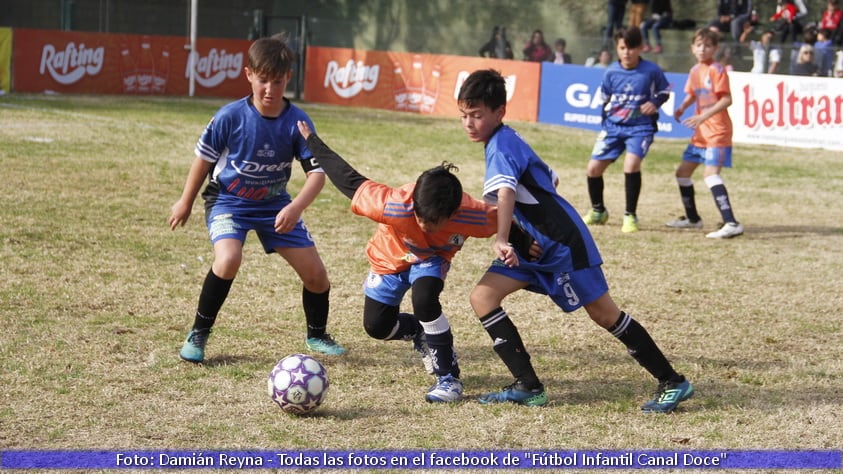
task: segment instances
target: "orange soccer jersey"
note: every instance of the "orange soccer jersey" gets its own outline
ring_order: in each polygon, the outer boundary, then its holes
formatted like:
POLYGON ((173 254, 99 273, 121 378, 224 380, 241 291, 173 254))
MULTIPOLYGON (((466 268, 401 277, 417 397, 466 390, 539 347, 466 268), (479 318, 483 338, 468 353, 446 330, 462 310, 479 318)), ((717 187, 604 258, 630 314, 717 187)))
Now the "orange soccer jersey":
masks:
POLYGON ((366 253, 373 272, 377 274, 390 274, 405 271, 412 265, 438 254, 449 262, 462 247, 467 237, 490 237, 496 232, 497 214, 496 207, 475 199, 464 192, 461 204, 456 213, 443 228, 434 233, 426 233, 418 225, 413 210, 413 193, 415 182, 398 188, 393 188, 370 180, 363 183, 357 190, 352 200, 352 212, 369 218, 379 223, 378 228, 367 244, 366 253))
MULTIPOLYGON (((731 94, 728 76, 725 67, 719 63, 713 62, 709 64, 699 63, 691 68, 685 88, 686 93, 694 96, 696 100, 696 113, 699 114, 707 108, 713 106, 723 95, 731 94)), ((732 143, 733 126, 727 111, 723 110, 712 116, 697 127, 691 139, 691 144, 702 148, 723 147, 731 147, 732 143)))

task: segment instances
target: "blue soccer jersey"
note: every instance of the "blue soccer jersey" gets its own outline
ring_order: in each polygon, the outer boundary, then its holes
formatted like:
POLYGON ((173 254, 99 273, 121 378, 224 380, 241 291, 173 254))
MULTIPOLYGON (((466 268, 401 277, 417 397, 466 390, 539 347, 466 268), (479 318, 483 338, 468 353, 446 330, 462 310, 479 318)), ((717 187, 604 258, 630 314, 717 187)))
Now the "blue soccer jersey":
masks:
POLYGON ((658 108, 668 100, 670 91, 670 85, 663 72, 657 64, 641 59, 636 67, 631 69, 626 69, 621 66, 619 61, 615 61, 609 66, 604 74, 600 90, 605 104, 603 110, 604 128, 610 129, 617 126, 639 129, 643 132, 655 133, 657 129, 657 121, 658 115, 645 115, 641 113, 640 108, 645 102, 653 102, 658 108))
POLYGON ((492 135, 485 148, 486 175, 483 193, 484 199, 493 204, 497 202, 497 191, 503 187, 515 190, 515 201, 514 218, 517 224, 537 242, 542 249, 542 256, 535 262, 522 257, 518 266, 523 269, 554 273, 577 270, 603 264, 598 249, 586 225, 573 206, 556 192, 557 177, 551 169, 512 128, 503 125, 492 135))
POLYGON ((247 97, 223 106, 210 121, 196 144, 195 152, 198 157, 215 164, 211 177, 211 184, 204 196, 215 213, 230 212, 238 214, 264 211, 276 212, 292 201, 287 189, 294 158, 301 161, 305 171, 320 170, 310 159, 312 155, 297 127, 296 122, 303 119, 314 130, 313 124, 305 112, 289 102, 279 117, 271 118, 261 116, 251 103, 251 98, 247 97))

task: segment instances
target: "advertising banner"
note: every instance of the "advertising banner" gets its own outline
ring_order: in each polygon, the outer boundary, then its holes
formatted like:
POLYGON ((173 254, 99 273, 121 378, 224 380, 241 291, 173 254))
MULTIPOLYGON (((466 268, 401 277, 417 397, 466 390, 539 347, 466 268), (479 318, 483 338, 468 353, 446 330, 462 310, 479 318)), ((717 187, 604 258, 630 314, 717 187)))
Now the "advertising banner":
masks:
POLYGON ((186 45, 189 41, 182 37, 72 32, 15 28, 13 32, 15 46, 13 54, 15 92, 35 92, 159 95, 187 95, 189 91, 189 63, 195 64, 195 96, 239 97, 247 95, 250 91, 243 72, 250 42, 246 40, 198 39, 196 51, 192 55, 186 45))
POLYGON ((843 81, 839 78, 828 78, 742 73, 732 72, 729 77, 733 96, 733 105, 729 108, 734 127, 734 141, 742 143, 779 145, 795 147, 843 150, 843 81))
POLYGON ((507 120, 537 121, 540 63, 456 56, 358 50, 343 48, 308 47, 307 52, 304 96, 307 101, 333 104, 403 111, 413 113, 455 117, 459 115, 456 99, 461 84, 470 73, 478 69, 491 68, 500 71, 507 81, 507 120))
POLYGON ((9 28, 0 28, 0 95, 5 94, 10 92, 11 76, 12 42, 12 30, 9 28))
MULTIPOLYGON (((542 63, 540 94, 538 122, 556 124, 598 131, 601 129, 601 114, 602 102, 599 91, 605 69, 578 65, 558 65, 550 63, 542 63)), ((671 87, 671 97, 660 109, 658 124, 659 131, 656 137, 683 138, 690 138, 694 131, 674 120, 673 114, 676 107, 685 97, 684 88, 688 74, 665 73, 671 87)))

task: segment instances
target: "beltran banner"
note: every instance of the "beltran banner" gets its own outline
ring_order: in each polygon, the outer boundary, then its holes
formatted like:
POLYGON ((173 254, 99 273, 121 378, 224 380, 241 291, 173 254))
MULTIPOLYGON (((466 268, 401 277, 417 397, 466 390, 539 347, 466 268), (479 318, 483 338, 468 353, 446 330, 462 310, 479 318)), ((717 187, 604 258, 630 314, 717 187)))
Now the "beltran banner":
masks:
POLYGON ((733 96, 733 105, 729 108, 734 127, 734 141, 742 143, 777 145, 808 148, 823 148, 843 151, 843 79, 744 73, 734 73, 730 74, 730 84, 733 96))
MULTIPOLYGON (((588 67, 577 65, 558 65, 543 62, 542 67, 538 121, 597 131, 601 129, 601 109, 603 104, 599 90, 605 68, 588 67)), ((655 137, 690 138, 694 131, 674 120, 673 114, 676 107, 685 97, 684 88, 688 74, 665 73, 671 87, 671 97, 660 109, 658 124, 659 132, 655 137)), ((693 109, 684 115, 687 118, 693 109)))

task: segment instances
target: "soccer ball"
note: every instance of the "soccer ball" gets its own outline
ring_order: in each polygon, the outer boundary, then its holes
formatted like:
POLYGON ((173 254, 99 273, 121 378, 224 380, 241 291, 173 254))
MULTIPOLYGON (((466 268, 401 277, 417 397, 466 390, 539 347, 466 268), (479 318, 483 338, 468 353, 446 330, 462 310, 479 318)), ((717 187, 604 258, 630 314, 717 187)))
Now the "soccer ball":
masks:
POLYGON ((268 393, 271 399, 280 406, 283 411, 294 414, 304 414, 314 411, 323 402, 329 386, 329 380, 325 369, 319 361, 307 355, 301 354, 293 354, 280 360, 270 373, 268 381, 268 393))

